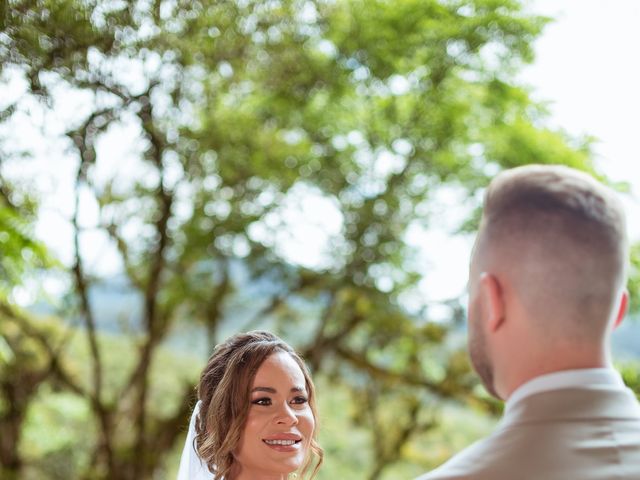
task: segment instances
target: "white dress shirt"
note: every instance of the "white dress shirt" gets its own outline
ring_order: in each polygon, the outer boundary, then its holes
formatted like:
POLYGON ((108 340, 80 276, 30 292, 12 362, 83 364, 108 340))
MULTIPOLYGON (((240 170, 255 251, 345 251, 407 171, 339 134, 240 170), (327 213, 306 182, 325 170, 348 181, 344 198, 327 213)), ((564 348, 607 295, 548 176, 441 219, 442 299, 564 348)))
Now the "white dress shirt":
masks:
POLYGON ((612 368, 593 368, 589 369, 581 369, 560 371, 540 376, 530 380, 519 387, 513 392, 506 402, 505 407, 505 417, 507 417, 515 404, 521 401, 522 399, 535 394, 547 391, 571 388, 602 389, 625 390, 626 387, 619 373, 612 368))

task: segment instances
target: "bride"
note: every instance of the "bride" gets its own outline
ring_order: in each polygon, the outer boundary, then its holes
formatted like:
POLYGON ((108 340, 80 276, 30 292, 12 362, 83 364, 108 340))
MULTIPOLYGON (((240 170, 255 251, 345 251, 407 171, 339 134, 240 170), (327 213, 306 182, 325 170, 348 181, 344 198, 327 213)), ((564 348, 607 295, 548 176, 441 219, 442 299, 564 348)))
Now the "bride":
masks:
POLYGON ((302 477, 310 472, 310 479, 314 478, 323 460, 323 452, 316 440, 316 417, 315 390, 307 368, 299 356, 288 344, 269 332, 255 331, 234 335, 216 347, 203 372, 198 387, 198 402, 193 412, 179 467, 178 480, 257 480, 286 479, 290 473, 299 472, 302 477))

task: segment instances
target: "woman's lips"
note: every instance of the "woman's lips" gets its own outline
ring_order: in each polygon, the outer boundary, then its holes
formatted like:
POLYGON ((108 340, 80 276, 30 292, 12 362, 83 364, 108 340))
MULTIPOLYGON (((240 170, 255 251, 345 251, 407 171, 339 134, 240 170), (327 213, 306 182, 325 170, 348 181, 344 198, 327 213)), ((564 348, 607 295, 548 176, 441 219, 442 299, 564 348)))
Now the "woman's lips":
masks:
POLYGON ((300 448, 302 439, 300 435, 289 433, 283 433, 279 434, 272 435, 262 440, 267 446, 274 450, 281 452, 292 452, 296 451, 300 448))

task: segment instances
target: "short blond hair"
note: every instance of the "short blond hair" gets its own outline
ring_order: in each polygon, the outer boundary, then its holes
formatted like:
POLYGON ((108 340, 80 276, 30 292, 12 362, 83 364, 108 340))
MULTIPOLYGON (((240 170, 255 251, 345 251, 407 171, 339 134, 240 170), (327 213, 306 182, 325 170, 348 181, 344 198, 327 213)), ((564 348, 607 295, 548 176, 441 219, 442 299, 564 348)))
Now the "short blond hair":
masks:
POLYGON ((625 217, 622 205, 614 192, 587 174, 568 167, 556 165, 529 165, 504 171, 493 180, 486 191, 480 237, 496 256, 508 257, 509 266, 514 272, 527 261, 527 255, 534 257, 527 272, 522 274, 521 289, 527 290, 527 281, 535 281, 536 274, 547 301, 559 303, 575 300, 576 313, 593 314, 600 317, 610 310, 626 280, 628 257, 625 217), (595 304, 596 311, 584 312, 595 304))

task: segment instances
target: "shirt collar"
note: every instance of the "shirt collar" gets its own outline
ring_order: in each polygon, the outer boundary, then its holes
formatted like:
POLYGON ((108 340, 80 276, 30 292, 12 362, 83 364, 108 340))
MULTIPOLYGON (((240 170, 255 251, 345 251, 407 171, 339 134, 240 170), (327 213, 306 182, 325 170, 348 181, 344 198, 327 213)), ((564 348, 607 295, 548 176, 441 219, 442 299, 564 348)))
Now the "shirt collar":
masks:
POLYGON ((509 411, 515 404, 524 398, 534 394, 546 391, 570 388, 601 388, 624 389, 625 385, 619 373, 615 370, 611 368, 594 368, 592 369, 582 369, 561 371, 543 375, 532 379, 517 388, 508 399, 505 405, 505 411, 509 411))

